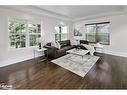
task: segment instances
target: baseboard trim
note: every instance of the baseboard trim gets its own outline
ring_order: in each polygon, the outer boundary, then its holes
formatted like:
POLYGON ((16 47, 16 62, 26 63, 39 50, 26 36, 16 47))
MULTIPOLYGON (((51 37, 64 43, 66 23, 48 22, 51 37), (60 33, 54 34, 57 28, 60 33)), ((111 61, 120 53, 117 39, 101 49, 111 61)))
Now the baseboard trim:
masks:
MULTIPOLYGON (((19 57, 15 59, 11 59, 3 61, 0 63, 0 67, 3 67, 14 64, 24 61, 31 59, 35 58, 34 57, 30 55, 29 56, 19 57)), ((119 52, 106 50, 105 49, 104 53, 107 54, 118 56, 125 57, 127 57, 127 53, 119 52)))
POLYGON ((0 65, 0 67, 3 67, 14 64, 24 61, 35 58, 32 56, 25 56, 23 57, 19 57, 15 59, 11 59, 2 61, 0 65))
POLYGON ((107 54, 118 56, 125 57, 127 57, 127 53, 122 52, 118 52, 114 51, 105 50, 104 53, 107 54))

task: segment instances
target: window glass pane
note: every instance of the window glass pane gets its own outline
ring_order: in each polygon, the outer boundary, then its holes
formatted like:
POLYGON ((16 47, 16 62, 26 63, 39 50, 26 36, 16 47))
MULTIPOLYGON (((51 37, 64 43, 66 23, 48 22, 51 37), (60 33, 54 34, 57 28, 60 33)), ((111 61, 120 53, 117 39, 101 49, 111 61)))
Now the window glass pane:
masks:
POLYGON ((41 24, 28 24, 29 38, 29 46, 34 46, 39 43, 39 40, 38 40, 41 36, 41 24))
POLYGON ((16 21, 9 21, 9 28, 8 26, 9 31, 10 45, 10 47, 16 48, 20 48, 25 47, 25 34, 26 28, 26 24, 22 23, 24 22, 16 21))
POLYGON ((15 35, 14 34, 10 34, 9 39, 10 37, 10 46, 15 48, 15 35))
POLYGON ((60 34, 55 34, 55 41, 60 41, 60 34))
POLYGON ((96 40, 95 39, 96 29, 96 25, 87 25, 86 28, 87 33, 86 36, 88 37, 86 37, 89 42, 95 42, 96 40))
POLYGON ((59 34, 60 32, 59 27, 55 27, 55 34, 59 34))
POLYGON ((60 41, 67 40, 68 36, 67 27, 65 26, 58 26, 56 27, 55 28, 55 39, 56 41, 60 41))
POLYGON ((26 38, 24 34, 21 34, 20 37, 20 46, 18 47, 22 48, 20 47, 25 47, 25 39, 26 41, 25 37, 26 38))
POLYGON ((60 41, 61 39, 60 34, 61 36, 60 31, 60 29, 58 25, 56 28, 55 26, 55 41, 60 41))
POLYGON ((97 43, 98 42, 104 44, 109 44, 109 38, 110 40, 109 35, 109 23, 100 23, 98 24, 97 22, 96 24, 86 25, 86 29, 87 33, 86 32, 86 37, 89 42, 96 42, 97 43))
POLYGON ((37 25, 35 24, 28 24, 28 29, 29 33, 37 33, 37 25))
POLYGON ((98 31, 97 35, 98 34, 100 39, 100 43, 109 44, 109 24, 98 24, 97 27, 97 33, 98 31))
POLYGON ((30 34, 29 36, 30 40, 29 44, 30 42, 30 46, 35 46, 37 41, 36 40, 36 35, 30 34))
POLYGON ((8 24, 9 36, 10 41, 9 43, 11 48, 19 48, 26 47, 26 45, 28 45, 27 47, 31 46, 35 46, 36 45, 38 41, 37 38, 38 40, 41 36, 41 24, 38 24, 28 23, 22 20, 18 20, 14 19, 13 20, 9 20, 8 24))
POLYGON ((61 36, 61 40, 67 40, 68 35, 67 34, 67 27, 62 27, 62 31, 60 32, 62 32, 61 36))

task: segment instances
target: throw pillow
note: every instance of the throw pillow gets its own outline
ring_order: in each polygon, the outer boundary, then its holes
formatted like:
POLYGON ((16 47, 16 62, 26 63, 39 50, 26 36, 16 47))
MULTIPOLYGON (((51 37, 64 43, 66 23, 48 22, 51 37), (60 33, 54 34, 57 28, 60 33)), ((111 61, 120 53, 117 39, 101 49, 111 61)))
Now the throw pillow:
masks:
POLYGON ((93 55, 95 51, 94 46, 89 45, 85 44, 80 44, 87 48, 90 52, 90 55, 94 56, 93 55))
POLYGON ((56 47, 57 49, 57 45, 56 42, 51 42, 51 46, 56 47))
POLYGON ((57 41, 56 42, 57 48, 59 48, 60 50, 61 46, 60 43, 57 41))

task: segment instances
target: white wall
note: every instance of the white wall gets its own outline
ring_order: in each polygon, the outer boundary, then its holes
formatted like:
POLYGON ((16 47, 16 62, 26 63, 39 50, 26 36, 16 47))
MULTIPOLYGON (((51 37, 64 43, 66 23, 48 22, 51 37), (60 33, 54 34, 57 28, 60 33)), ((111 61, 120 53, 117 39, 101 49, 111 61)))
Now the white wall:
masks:
MULTIPOLYGON (((84 27, 84 29, 85 31, 85 29, 84 25, 89 23, 93 23, 100 22, 110 21, 110 45, 106 45, 103 47, 105 47, 104 49, 105 53, 106 53, 114 55, 122 56, 127 57, 127 14, 123 14, 125 15, 120 15, 105 17, 94 19, 86 20, 82 21, 78 21, 74 23, 74 27, 84 27)), ((83 34, 84 36, 85 34, 85 32, 84 30, 83 34)), ((81 39, 85 39, 85 35, 84 37, 84 38, 81 39)), ((71 39, 74 40, 74 37, 71 39)))
POLYGON ((43 16, 31 14, 20 12, 19 12, 12 10, 4 9, 0 9, 0 67, 1 67, 12 64, 22 61, 30 59, 34 57, 33 52, 34 47, 33 49, 33 47, 18 49, 9 49, 9 45, 8 30, 8 19, 11 18, 25 19, 30 21, 33 22, 37 22, 35 23, 41 22, 42 24, 42 36, 44 43, 55 40, 54 37, 55 37, 54 32, 54 27, 60 23, 61 21, 65 23, 65 26, 66 24, 69 28, 69 32, 72 29, 72 27, 71 29, 72 23, 70 22, 61 20, 50 17, 43 16))
MULTIPOLYGON (((43 34, 42 34, 44 38, 46 44, 48 42, 55 41, 55 34, 54 30, 55 26, 59 25, 61 22, 64 22, 65 25, 68 26, 68 32, 71 33, 70 31, 72 31, 72 22, 63 21, 51 18, 47 17, 43 17, 43 34)), ((71 34, 69 34, 68 37, 69 40, 71 35, 71 34)))
MULTIPOLYGON (((75 42, 73 34, 73 27, 83 27, 85 31, 85 27, 83 26, 87 23, 99 22, 110 21, 110 44, 109 46, 105 46, 105 53, 113 54, 115 55, 122 56, 126 56, 127 58, 127 35, 127 18, 126 20, 127 15, 120 15, 107 17, 103 17, 98 19, 84 20, 76 22, 74 24, 71 22, 58 19, 50 17, 38 15, 31 14, 20 12, 4 9, 0 9, 0 67, 1 67, 12 64, 29 59, 33 58, 33 48, 25 48, 13 50, 9 49, 8 30, 8 18, 14 18, 25 19, 34 22, 41 22, 42 24, 42 36, 44 43, 50 42, 55 40, 54 29, 55 26, 62 22, 64 22, 69 28, 69 33, 70 33, 68 38, 71 39, 72 44, 75 44, 75 42)), ((80 39, 85 39, 85 32, 84 30, 83 32, 83 37, 80 39)))

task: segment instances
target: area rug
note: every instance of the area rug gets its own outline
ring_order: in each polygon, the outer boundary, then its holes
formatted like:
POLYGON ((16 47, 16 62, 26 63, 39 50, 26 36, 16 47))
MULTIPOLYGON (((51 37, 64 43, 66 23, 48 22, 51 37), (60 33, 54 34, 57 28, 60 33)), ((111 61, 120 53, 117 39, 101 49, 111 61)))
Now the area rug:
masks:
POLYGON ((53 63, 58 65, 76 74, 82 77, 84 77, 92 67, 97 61, 99 58, 98 56, 94 56, 86 55, 82 57, 82 56, 72 54, 68 54, 66 55, 61 57, 53 60, 50 62, 54 62, 53 63))

